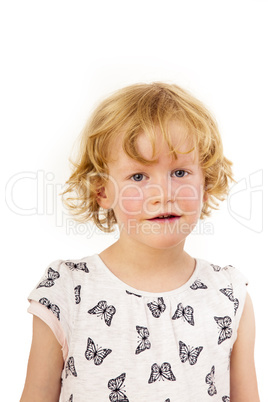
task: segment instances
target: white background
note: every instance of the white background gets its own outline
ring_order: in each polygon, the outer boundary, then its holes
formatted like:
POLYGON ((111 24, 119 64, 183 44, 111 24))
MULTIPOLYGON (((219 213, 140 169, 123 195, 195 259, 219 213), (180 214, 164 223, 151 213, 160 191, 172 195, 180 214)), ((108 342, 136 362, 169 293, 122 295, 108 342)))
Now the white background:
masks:
POLYGON ((268 67, 267 48, 268 28, 267 19, 268 1, 174 1, 170 0, 100 1, 50 1, 10 1, 1 2, 0 18, 1 54, 1 210, 2 253, 1 258, 1 393, 6 401, 18 401, 23 387, 31 337, 31 317, 27 312, 27 295, 37 282, 48 264, 53 260, 78 258, 98 252, 113 242, 117 236, 85 233, 85 226, 74 226, 64 213, 58 194, 70 171, 68 159, 75 141, 92 109, 98 101, 118 88, 137 82, 165 81, 174 82, 190 91, 205 103, 217 118, 222 135, 226 154, 234 163, 234 173, 238 184, 233 188, 231 197, 189 238, 186 248, 193 255, 221 265, 231 264, 238 267, 249 279, 249 291, 254 302, 257 328, 256 343, 256 364, 261 400, 268 401, 267 382, 267 241, 267 215, 264 207, 267 203, 267 119, 268 67))

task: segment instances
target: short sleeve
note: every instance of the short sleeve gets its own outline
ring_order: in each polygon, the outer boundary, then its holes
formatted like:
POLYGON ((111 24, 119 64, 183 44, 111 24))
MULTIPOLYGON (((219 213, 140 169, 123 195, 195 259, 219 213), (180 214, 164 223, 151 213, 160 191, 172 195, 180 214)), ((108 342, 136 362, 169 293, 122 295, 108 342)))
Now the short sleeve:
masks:
POLYGON ((28 300, 37 302, 48 310, 48 313, 52 315, 53 320, 56 318, 64 334, 68 345, 69 345, 71 334, 71 329, 73 328, 74 316, 74 289, 72 277, 69 270, 64 261, 58 260, 50 264, 45 271, 43 276, 28 296, 28 300))
POLYGON ((66 360, 68 353, 68 347, 66 338, 62 327, 59 320, 44 306, 40 303, 33 300, 31 300, 27 311, 31 314, 38 317, 39 318, 50 327, 50 328, 54 334, 58 342, 62 347, 63 359, 66 360))
POLYGON ((245 303, 247 292, 248 281, 244 274, 236 268, 232 266, 228 266, 224 268, 226 269, 230 279, 230 283, 232 291, 229 296, 229 300, 233 302, 234 306, 234 334, 233 343, 236 339, 240 321, 243 311, 245 303))

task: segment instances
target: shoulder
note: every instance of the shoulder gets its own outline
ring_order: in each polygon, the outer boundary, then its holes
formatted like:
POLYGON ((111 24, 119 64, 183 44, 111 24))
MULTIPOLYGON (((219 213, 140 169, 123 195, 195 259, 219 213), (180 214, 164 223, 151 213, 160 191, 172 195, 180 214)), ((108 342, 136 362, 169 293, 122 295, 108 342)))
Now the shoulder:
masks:
POLYGON ((80 259, 64 260, 56 260, 49 264, 42 276, 28 296, 29 303, 31 301, 31 307, 27 310, 47 322, 44 317, 50 317, 49 322, 53 319, 55 324, 55 316, 68 341, 72 330, 81 298, 81 287, 91 282, 90 290, 94 290, 94 275, 97 265, 94 256, 80 259), (42 306, 42 315, 41 313, 42 306))
POLYGON ((227 265, 223 266, 203 260, 197 260, 198 264, 198 274, 206 278, 207 282, 208 282, 213 286, 218 287, 222 287, 228 285, 228 284, 232 287, 238 288, 240 287, 244 289, 248 284, 248 280, 240 270, 231 265, 227 265))
POLYGON ((210 297, 210 303, 214 303, 215 306, 221 306, 224 312, 231 308, 229 316, 232 317, 234 327, 235 339, 240 321, 244 308, 246 302, 248 281, 242 272, 238 269, 231 265, 221 266, 220 265, 203 260, 198 260, 199 269, 197 271, 197 275, 199 275, 201 281, 211 290, 210 297))
POLYGON ((47 266, 44 273, 39 281, 36 286, 36 289, 45 288, 51 288, 55 285, 61 284, 63 280, 66 281, 72 282, 76 276, 82 276, 89 273, 92 268, 96 266, 96 260, 95 255, 86 257, 79 259, 63 260, 59 259, 52 262, 47 266))
POLYGON ((36 301, 42 304, 54 313, 59 320, 61 320, 61 315, 60 311, 63 310, 67 311, 73 308, 73 302, 75 299, 77 291, 77 287, 81 283, 85 282, 91 271, 94 271, 95 267, 94 262, 95 261, 94 256, 80 259, 64 260, 55 260, 47 266, 44 273, 34 288, 30 293, 28 297, 28 301, 36 301))

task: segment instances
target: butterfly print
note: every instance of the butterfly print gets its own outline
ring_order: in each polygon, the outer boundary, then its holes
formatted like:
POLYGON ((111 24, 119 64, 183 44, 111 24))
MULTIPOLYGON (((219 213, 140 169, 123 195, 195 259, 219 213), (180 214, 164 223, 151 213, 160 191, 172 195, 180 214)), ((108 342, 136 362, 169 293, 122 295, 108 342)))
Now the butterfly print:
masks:
POLYGON ((195 280, 193 284, 189 287, 193 290, 203 289, 207 289, 207 286, 202 282, 198 279, 196 280, 195 280))
POLYGON ((215 272, 219 272, 222 268, 221 267, 217 265, 211 264, 212 267, 215 272))
POLYGON ((74 363, 74 359, 73 357, 69 357, 68 362, 67 360, 65 371, 66 375, 66 379, 70 373, 71 374, 75 377, 77 377, 77 374, 74 363))
POLYGON ((69 261, 64 263, 71 269, 69 270, 84 271, 85 273, 89 273, 89 271, 85 262, 75 263, 69 261))
POLYGON ((172 318, 173 320, 181 318, 181 317, 191 325, 194 326, 194 316, 193 318, 194 309, 190 306, 183 307, 182 303, 179 303, 175 312, 172 318))
POLYGON ((147 328, 146 327, 136 326, 136 329, 141 339, 139 344, 135 352, 135 354, 138 354, 146 350, 151 348, 151 344, 149 340, 148 341, 149 333, 149 332, 147 328))
POLYGON ((226 288, 220 289, 220 292, 227 296, 230 301, 234 303, 234 314, 236 315, 237 310, 239 306, 239 300, 236 298, 234 298, 233 291, 233 289, 231 285, 230 287, 226 288))
POLYGON ((232 328, 230 328, 230 326, 232 322, 231 318, 228 316, 224 316, 226 317, 214 317, 215 320, 220 328, 220 332, 218 340, 218 344, 220 344, 227 339, 231 338, 232 334, 232 328))
POLYGON ((109 396, 110 401, 113 402, 130 402, 125 394, 125 393, 126 392, 121 389, 125 380, 126 375, 127 374, 123 373, 122 374, 114 379, 109 380, 108 385, 109 390, 111 390, 112 391, 109 396))
POLYGON ((170 399, 169 398, 164 401, 166 402, 170 402, 170 399))
POLYGON ((212 366, 211 371, 209 374, 208 373, 205 379, 205 382, 209 385, 208 392, 209 395, 212 396, 216 394, 217 394, 217 390, 215 384, 215 366, 212 366))
POLYGON ((94 341, 89 337, 87 343, 87 350, 86 348, 85 356, 87 360, 91 360, 93 359, 95 365, 99 365, 103 363, 103 361, 112 351, 113 350, 109 349, 96 348, 94 341))
POLYGON ((224 267, 223 268, 217 265, 211 264, 210 264, 215 272, 218 272, 222 270, 228 270, 230 268, 235 268, 231 265, 228 265, 224 267))
POLYGON ((160 317, 161 313, 165 312, 166 306, 162 297, 160 297, 159 296, 158 301, 147 303, 147 305, 153 316, 153 317, 158 318, 160 317))
POLYGON ((68 402, 73 402, 73 394, 71 394, 69 399, 68 402))
POLYGON ((109 307, 106 301, 99 301, 97 305, 88 311, 89 314, 95 314, 99 317, 100 315, 102 319, 103 317, 105 322, 109 327, 111 324, 111 322, 113 317, 116 312, 115 306, 111 305, 109 307))
POLYGON ((60 311, 59 307, 55 304, 53 304, 46 298, 42 298, 39 300, 39 304, 40 303, 46 307, 50 310, 51 310, 54 315, 60 320, 60 311))
POLYGON ((140 298, 141 296, 142 298, 142 296, 131 292, 127 290, 126 289, 126 293, 129 295, 133 295, 140 298))
POLYGON ((235 316, 238 309, 239 305, 239 301, 236 297, 234 300, 234 314, 235 316))
POLYGON ((190 365, 192 365, 196 364, 198 357, 203 349, 203 347, 202 346, 194 348, 187 347, 186 344, 181 341, 179 341, 179 352, 180 358, 182 363, 184 363, 188 360, 190 365))
POLYGON ((42 281, 40 283, 37 287, 37 288, 44 287, 48 287, 48 288, 54 285, 55 284, 55 280, 59 278, 60 276, 59 272, 58 272, 54 270, 50 267, 51 268, 48 268, 47 278, 46 278, 42 281))
POLYGON ((227 296, 230 301, 233 302, 234 302, 235 299, 233 293, 233 289, 231 285, 230 287, 226 288, 220 289, 220 293, 221 292, 226 296, 227 296))
POLYGON ((222 399, 223 402, 230 402, 230 397, 228 396, 223 396, 222 399))
POLYGON ((171 365, 169 363, 165 362, 161 365, 161 367, 157 365, 159 364, 154 363, 151 367, 151 373, 148 383, 152 383, 158 381, 166 379, 170 381, 176 381, 176 379, 171 369, 171 365))
POLYGON ((80 294, 81 290, 81 285, 79 285, 74 288, 75 299, 75 303, 78 304, 81 302, 81 298, 80 294))

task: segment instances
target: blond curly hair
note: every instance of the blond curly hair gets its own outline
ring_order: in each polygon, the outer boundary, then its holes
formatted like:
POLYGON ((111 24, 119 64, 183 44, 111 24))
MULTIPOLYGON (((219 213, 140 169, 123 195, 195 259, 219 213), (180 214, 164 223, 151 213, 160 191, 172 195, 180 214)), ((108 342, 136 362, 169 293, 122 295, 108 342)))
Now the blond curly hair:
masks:
POLYGON ((232 163, 223 155, 223 146, 216 122, 211 114, 201 102, 177 85, 159 82, 147 84, 137 84, 126 87, 116 92, 102 102, 95 110, 84 128, 77 161, 73 162, 74 170, 66 184, 66 188, 63 194, 63 201, 77 219, 82 222, 93 220, 97 227, 104 231, 113 231, 116 218, 112 209, 104 210, 100 207, 97 200, 100 189, 105 183, 109 175, 108 166, 113 140, 123 133, 122 146, 127 155, 140 162, 146 164, 154 162, 141 156, 136 145, 136 140, 141 133, 145 133, 151 141, 154 156, 155 148, 155 138, 154 131, 155 125, 159 126, 172 154, 176 159, 177 152, 172 145, 167 127, 170 120, 176 120, 184 124, 187 128, 194 146, 198 151, 200 164, 204 174, 204 188, 208 199, 204 202, 200 218, 202 219, 210 214, 211 209, 217 209, 218 205, 217 200, 224 200, 228 194, 229 184, 233 179, 231 167, 232 163))

